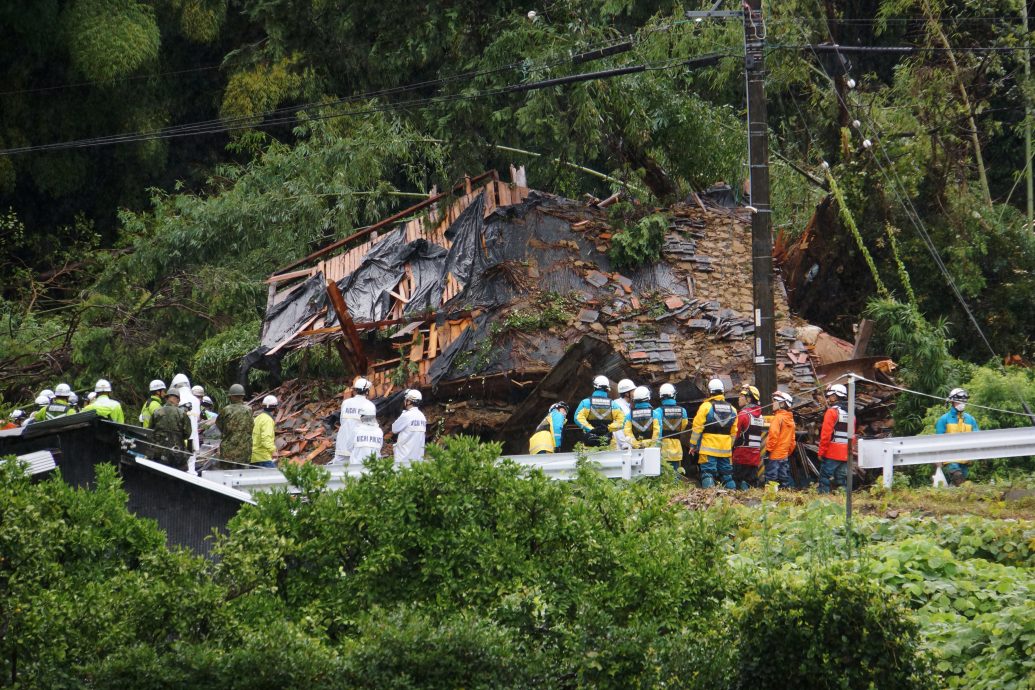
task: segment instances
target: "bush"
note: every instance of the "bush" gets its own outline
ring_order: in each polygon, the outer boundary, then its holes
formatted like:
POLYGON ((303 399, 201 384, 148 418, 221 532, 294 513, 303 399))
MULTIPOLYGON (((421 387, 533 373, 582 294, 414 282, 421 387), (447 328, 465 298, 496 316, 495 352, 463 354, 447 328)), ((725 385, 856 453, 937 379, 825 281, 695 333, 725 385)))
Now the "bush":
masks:
POLYGON ((644 264, 656 261, 660 258, 668 223, 667 218, 662 214, 649 215, 635 222, 629 222, 625 207, 629 204, 616 204, 610 215, 612 221, 616 226, 616 231, 611 240, 611 246, 608 256, 613 266, 617 269, 621 270, 634 268, 644 264))
POLYGON ((918 650, 920 643, 918 628, 906 611, 896 605, 884 589, 842 571, 832 569, 817 572, 803 580, 790 575, 747 595, 738 615, 739 651, 737 666, 739 673, 738 687, 756 690, 799 688, 910 690, 931 687, 926 659, 918 650))

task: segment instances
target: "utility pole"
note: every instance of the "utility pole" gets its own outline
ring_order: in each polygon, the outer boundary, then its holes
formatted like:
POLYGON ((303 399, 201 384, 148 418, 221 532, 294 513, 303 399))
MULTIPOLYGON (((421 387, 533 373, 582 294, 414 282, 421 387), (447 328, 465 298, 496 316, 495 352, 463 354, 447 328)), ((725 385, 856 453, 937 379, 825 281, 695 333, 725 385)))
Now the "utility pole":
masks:
POLYGON ((1026 188, 1026 210, 1027 232, 1035 232, 1035 189, 1033 189, 1032 160, 1032 133, 1031 90, 1031 61, 1029 31, 1029 21, 1027 7, 1028 0, 1022 0, 1021 7, 1025 40, 1024 63, 1024 86, 1022 90, 1025 106, 1025 166, 1026 188))
POLYGON ((752 253, 754 318, 755 330, 754 364, 755 384, 759 390, 765 405, 776 389, 775 332, 774 311, 772 241, 769 174, 767 109, 764 87, 764 55, 765 31, 762 20, 761 0, 745 0, 744 7, 745 64, 750 194, 752 213, 752 253))

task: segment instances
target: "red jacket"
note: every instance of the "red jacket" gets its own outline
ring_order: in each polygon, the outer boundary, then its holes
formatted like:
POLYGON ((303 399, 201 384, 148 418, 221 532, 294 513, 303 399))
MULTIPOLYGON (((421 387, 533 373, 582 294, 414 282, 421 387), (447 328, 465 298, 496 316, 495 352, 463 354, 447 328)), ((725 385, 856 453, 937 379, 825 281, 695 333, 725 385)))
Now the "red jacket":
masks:
POLYGON ((846 461, 848 456, 848 434, 847 409, 840 403, 828 408, 824 415, 818 451, 821 458, 842 461, 846 461))
POLYGON ((737 464, 758 467, 760 460, 761 436, 766 427, 762 417, 761 408, 757 405, 748 405, 738 413, 736 446, 732 452, 732 463, 737 464))

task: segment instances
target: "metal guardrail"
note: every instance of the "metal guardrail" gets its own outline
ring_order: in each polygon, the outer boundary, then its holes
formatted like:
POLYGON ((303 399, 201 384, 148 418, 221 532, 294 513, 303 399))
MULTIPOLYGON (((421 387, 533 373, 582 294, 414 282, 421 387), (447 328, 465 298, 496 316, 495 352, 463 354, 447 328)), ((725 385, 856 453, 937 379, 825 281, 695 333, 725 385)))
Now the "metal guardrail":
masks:
MULTIPOLYGON (((627 451, 604 451, 590 454, 587 459, 591 466, 607 478, 628 480, 640 477, 661 475, 661 456, 659 447, 627 451)), ((205 481, 249 493, 269 491, 280 488, 291 488, 280 470, 269 468, 244 469, 203 471, 201 477, 205 481)), ((511 461, 530 470, 540 470, 550 479, 564 481, 573 479, 577 471, 578 457, 575 453, 560 453, 556 454, 501 456, 500 460, 511 461)), ((343 487, 348 477, 359 477, 367 472, 366 467, 360 464, 323 467, 330 473, 328 489, 339 489, 343 487)))
POLYGON ((864 469, 882 469, 884 485, 890 488, 892 484, 894 467, 1013 457, 1035 456, 1035 427, 1018 428, 960 433, 874 439, 859 439, 858 444, 858 465, 864 469))

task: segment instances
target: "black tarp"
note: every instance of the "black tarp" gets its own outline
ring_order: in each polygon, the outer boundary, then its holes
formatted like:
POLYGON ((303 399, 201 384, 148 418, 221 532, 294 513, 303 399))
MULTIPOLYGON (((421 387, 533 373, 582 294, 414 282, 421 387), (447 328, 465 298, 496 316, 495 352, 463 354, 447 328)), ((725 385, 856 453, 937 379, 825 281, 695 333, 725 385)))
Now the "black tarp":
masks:
POLYGON ((265 328, 261 343, 268 350, 297 332, 306 321, 323 308, 326 297, 325 280, 321 271, 307 280, 289 296, 268 310, 264 320, 265 328))

